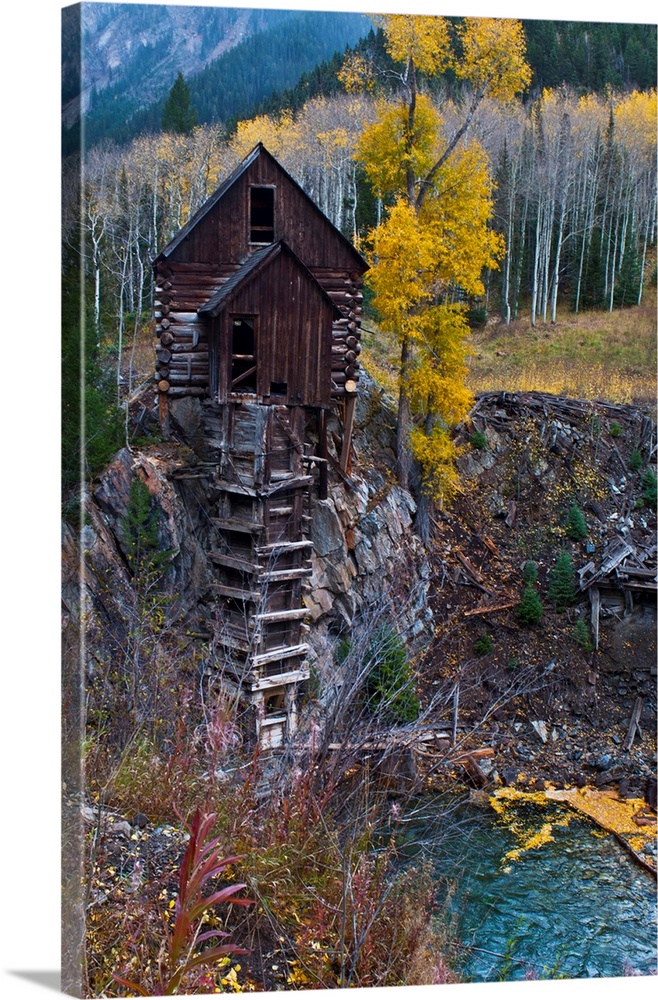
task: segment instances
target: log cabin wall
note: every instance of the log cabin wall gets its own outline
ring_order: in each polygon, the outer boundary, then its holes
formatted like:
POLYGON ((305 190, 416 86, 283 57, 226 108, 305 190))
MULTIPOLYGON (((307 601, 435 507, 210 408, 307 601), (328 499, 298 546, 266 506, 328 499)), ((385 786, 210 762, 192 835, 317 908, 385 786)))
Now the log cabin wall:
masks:
POLYGON ((330 366, 331 400, 338 401, 353 396, 357 389, 362 303, 362 276, 368 265, 269 153, 260 144, 208 201, 155 260, 156 293, 155 314, 160 342, 157 352, 158 383, 161 393, 168 395, 205 395, 210 390, 208 324, 197 312, 263 243, 252 242, 252 207, 253 191, 273 190, 272 242, 284 240, 335 304, 339 312, 333 322, 330 366))

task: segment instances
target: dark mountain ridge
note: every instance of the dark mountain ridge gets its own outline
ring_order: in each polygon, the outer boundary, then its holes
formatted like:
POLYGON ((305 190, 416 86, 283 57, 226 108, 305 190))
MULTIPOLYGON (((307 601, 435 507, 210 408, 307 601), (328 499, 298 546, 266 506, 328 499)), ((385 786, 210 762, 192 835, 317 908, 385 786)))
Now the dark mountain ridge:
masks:
POLYGON ((248 114, 253 106, 275 90, 294 86, 301 75, 358 40, 369 29, 365 15, 308 11, 85 3, 63 10, 63 70, 62 89, 64 154, 74 151, 79 145, 80 116, 84 114, 86 147, 106 137, 124 143, 143 131, 159 129, 163 103, 179 71, 190 82, 199 122, 208 122, 248 114))

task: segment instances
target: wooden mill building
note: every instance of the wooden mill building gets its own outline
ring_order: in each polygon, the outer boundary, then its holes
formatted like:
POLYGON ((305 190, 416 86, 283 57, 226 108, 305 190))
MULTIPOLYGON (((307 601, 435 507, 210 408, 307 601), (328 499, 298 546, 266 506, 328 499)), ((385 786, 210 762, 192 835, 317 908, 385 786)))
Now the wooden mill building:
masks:
POLYGON ((362 284, 366 262, 276 160, 259 143, 155 259, 159 407, 162 429, 168 434, 170 400, 187 396, 201 397, 204 460, 212 470, 214 539, 210 556, 217 573, 213 589, 221 609, 222 684, 254 709, 257 736, 263 746, 276 746, 295 730, 297 686, 309 677, 301 585, 310 575, 311 488, 317 484, 320 496, 326 495, 328 466, 327 425, 329 413, 338 416, 341 434, 336 451, 338 466, 348 469, 358 378, 362 284))

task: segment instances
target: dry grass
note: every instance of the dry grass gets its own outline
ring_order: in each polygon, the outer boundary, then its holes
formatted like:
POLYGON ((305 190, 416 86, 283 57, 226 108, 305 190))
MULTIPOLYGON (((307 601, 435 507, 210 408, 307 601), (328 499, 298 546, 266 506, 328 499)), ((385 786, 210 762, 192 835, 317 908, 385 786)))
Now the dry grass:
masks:
MULTIPOLYGON (((506 327, 499 319, 490 320, 485 329, 474 332, 471 336, 468 387, 475 393, 486 391, 539 391, 572 397, 623 403, 656 404, 656 289, 650 288, 642 306, 609 312, 598 310, 573 314, 565 305, 559 310, 556 325, 540 323, 533 329, 528 317, 519 318, 506 327)), ((363 331, 362 364, 389 394, 396 397, 399 373, 399 346, 395 338, 382 331, 371 318, 366 318, 363 331)))
POLYGON ((469 386, 475 392, 495 390, 516 391, 540 391, 588 399, 604 399, 612 402, 656 404, 656 292, 652 290, 643 306, 609 312, 596 310, 575 315, 564 309, 558 313, 557 324, 538 324, 533 330, 527 318, 518 319, 506 327, 499 321, 491 321, 484 330, 473 334, 469 386))

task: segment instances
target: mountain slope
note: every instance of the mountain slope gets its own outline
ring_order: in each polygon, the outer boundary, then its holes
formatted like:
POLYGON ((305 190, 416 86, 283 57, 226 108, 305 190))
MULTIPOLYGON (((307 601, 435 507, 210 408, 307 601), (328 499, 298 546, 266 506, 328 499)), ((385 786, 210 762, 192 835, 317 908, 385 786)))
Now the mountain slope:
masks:
POLYGON ((85 117, 86 146, 107 137, 123 143, 145 129, 159 128, 162 105, 179 71, 190 81, 199 121, 221 120, 246 112, 275 88, 293 87, 300 75, 357 40, 368 31, 368 20, 360 14, 302 11, 108 4, 84 4, 63 11, 63 146, 65 154, 77 148, 81 112, 85 117))

